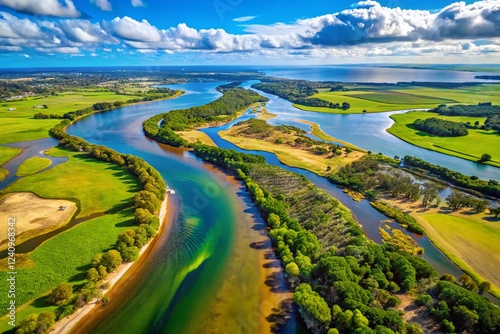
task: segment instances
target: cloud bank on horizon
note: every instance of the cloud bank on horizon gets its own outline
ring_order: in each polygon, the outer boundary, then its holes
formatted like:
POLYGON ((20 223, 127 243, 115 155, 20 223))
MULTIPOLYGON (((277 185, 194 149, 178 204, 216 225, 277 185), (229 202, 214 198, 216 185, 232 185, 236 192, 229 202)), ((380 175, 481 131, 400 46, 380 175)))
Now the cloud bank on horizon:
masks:
MULTIPOLYGON (((158 27, 144 19, 122 16, 107 20, 93 21, 77 8, 72 0, 43 0, 43 6, 40 0, 0 0, 0 59, 6 54, 17 53, 21 56, 42 54, 114 57, 123 54, 130 56, 136 54, 157 54, 166 57, 194 55, 199 59, 230 60, 236 62, 252 56, 256 59, 286 61, 319 59, 326 61, 344 60, 366 62, 370 59, 401 59, 413 57, 434 59, 454 55, 458 57, 469 56, 479 59, 500 60, 500 0, 481 0, 468 5, 464 2, 455 2, 437 11, 394 8, 385 7, 373 0, 361 1, 340 12, 297 20, 292 23, 249 24, 257 16, 246 16, 233 19, 236 24, 244 24, 244 33, 234 34, 220 28, 195 29, 182 22, 173 27, 158 27), (1 6, 10 9, 11 13, 1 10, 1 6)), ((90 0, 91 4, 103 11, 111 11, 113 7, 109 0, 90 0)), ((142 0, 130 0, 133 7, 148 6, 142 0)))

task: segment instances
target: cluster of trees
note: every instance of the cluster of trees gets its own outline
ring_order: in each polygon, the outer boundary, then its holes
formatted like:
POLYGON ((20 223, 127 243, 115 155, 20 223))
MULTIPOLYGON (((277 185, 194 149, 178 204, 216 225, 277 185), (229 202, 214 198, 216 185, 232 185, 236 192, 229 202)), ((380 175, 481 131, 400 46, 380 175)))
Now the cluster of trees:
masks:
POLYGON ((150 238, 155 236, 160 224, 159 220, 156 215, 166 194, 165 184, 159 172, 142 159, 131 155, 121 154, 107 147, 91 144, 78 137, 68 135, 64 129, 72 122, 66 119, 50 130, 51 135, 60 140, 60 145, 75 151, 88 152, 91 157, 123 167, 136 176, 143 189, 134 196, 135 219, 138 226, 133 229, 128 229, 118 237, 115 247, 103 254, 98 254, 92 259, 85 284, 75 293, 71 284, 63 283, 56 287, 48 297, 48 302, 59 306, 55 311, 42 315, 33 314, 21 321, 15 333, 46 333, 54 322, 71 314, 78 308, 95 299, 101 297, 101 287, 98 283, 105 279, 108 274, 116 270, 123 261, 135 261, 139 255, 139 249, 147 243, 150 238))
POLYGON ((224 91, 224 95, 215 101, 205 105, 182 110, 175 110, 154 116, 143 123, 143 128, 147 136, 158 141, 177 147, 184 146, 188 146, 188 142, 174 132, 181 131, 205 124, 208 122, 219 122, 232 120, 236 117, 238 112, 256 102, 266 102, 269 100, 253 91, 240 88, 228 88, 224 86, 220 89, 224 91))
POLYGON ((496 105, 491 105, 493 104, 488 102, 486 103, 480 103, 477 105, 458 105, 448 106, 444 104, 440 105, 436 108, 429 110, 431 112, 440 113, 438 114, 449 116, 459 116, 482 117, 487 117, 491 116, 500 115, 500 106, 496 105))
POLYGON ((484 194, 486 194, 500 199, 500 184, 498 181, 494 180, 485 181, 473 176, 467 176, 463 174, 446 168, 441 166, 432 164, 418 158, 410 156, 404 156, 404 163, 405 167, 413 167, 426 174, 435 175, 457 186, 478 191, 484 194))
POLYGON ((264 120, 253 118, 243 121, 234 124, 237 126, 246 126, 238 133, 249 136, 254 136, 263 139, 272 136, 274 133, 279 132, 286 134, 294 134, 299 135, 304 134, 307 132, 295 126, 284 125, 274 126, 269 124, 264 120))
POLYGON ((54 114, 52 114, 37 113, 34 115, 34 119, 59 119, 64 118, 60 115, 54 114))
POLYGON ((492 116, 489 116, 486 120, 484 126, 485 124, 485 127, 496 131, 499 132, 500 132, 500 115, 496 115, 492 116))
POLYGON ((55 314, 52 312, 44 312, 39 314, 31 314, 22 320, 17 327, 15 334, 44 334, 49 332, 50 328, 55 322, 55 314))
MULTIPOLYGON (((490 102, 484 102, 477 105, 460 105, 448 106, 443 104, 434 109, 429 111, 440 113, 441 115, 458 116, 485 117, 487 118, 484 124, 480 126, 481 129, 488 130, 494 130, 500 132, 500 105, 494 105, 490 102)), ((474 128, 479 127, 479 122, 476 122, 474 128)))
POLYGON ((418 119, 413 122, 413 128, 438 136, 445 137, 453 137, 464 136, 468 135, 468 131, 466 126, 462 123, 439 119, 434 117, 432 118, 428 118, 424 120, 418 119))
POLYGON ((228 90, 235 88, 236 88, 242 84, 241 80, 236 82, 233 82, 226 84, 218 86, 216 89, 218 92, 223 93, 228 90))
POLYGON ((308 97, 318 93, 318 89, 331 88, 333 87, 331 83, 314 82, 302 80, 296 80, 278 79, 271 81, 263 82, 256 84, 252 85, 252 89, 253 88, 284 98, 292 102, 294 102, 300 99, 305 99, 308 97))
POLYGON ((347 102, 339 103, 335 103, 316 98, 310 98, 310 96, 318 93, 318 89, 326 88, 330 88, 330 91, 348 90, 347 88, 340 84, 334 84, 326 82, 314 82, 299 80, 280 80, 276 81, 272 81, 259 83, 251 86, 253 88, 258 89, 263 91, 286 99, 293 103, 307 106, 333 108, 346 110, 350 108, 350 104, 347 102))
POLYGON ((457 191, 452 191, 452 193, 446 197, 446 202, 449 207, 454 211, 459 209, 463 207, 468 207, 474 209, 478 213, 485 211, 488 206, 489 201, 485 200, 457 191))
POLYGON ((454 333, 459 332, 492 334, 500 332, 500 309, 492 304, 485 298, 477 294, 475 291, 489 289, 489 283, 484 281, 479 289, 474 281, 464 274, 457 283, 455 277, 448 275, 444 275, 438 283, 428 292, 438 297, 435 301, 429 294, 423 293, 417 300, 418 303, 427 307, 431 314, 441 322, 441 329, 447 333, 454 333))
POLYGON ((380 159, 380 155, 368 155, 363 158, 352 163, 341 167, 336 173, 329 176, 330 181, 363 193, 374 201, 378 196, 378 192, 384 192, 389 194, 393 197, 403 197, 415 201, 421 199, 426 188, 409 176, 397 171, 389 173, 384 169, 381 163, 393 163, 397 161, 391 159, 380 159))
POLYGON ((182 110, 175 110, 165 114, 163 118, 162 127, 168 127, 175 131, 179 131, 184 130, 210 122, 219 121, 226 121, 235 117, 238 112, 256 102, 267 102, 268 99, 251 90, 247 90, 240 88, 224 89, 224 95, 217 100, 208 104, 202 106, 194 107, 182 110))

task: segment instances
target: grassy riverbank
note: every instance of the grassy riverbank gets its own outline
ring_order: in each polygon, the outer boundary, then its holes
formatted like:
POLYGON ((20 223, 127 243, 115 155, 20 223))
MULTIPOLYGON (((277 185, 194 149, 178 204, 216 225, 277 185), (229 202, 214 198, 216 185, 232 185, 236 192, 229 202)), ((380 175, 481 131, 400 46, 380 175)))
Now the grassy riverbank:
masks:
POLYGON ((25 177, 20 179, 5 189, 0 193, 23 192, 32 192, 43 198, 78 199, 81 210, 77 218, 83 218, 93 214, 104 213, 122 208, 131 205, 134 195, 139 189, 137 181, 126 169, 93 159, 86 153, 74 152, 61 148, 54 148, 47 151, 49 155, 61 157, 67 156, 69 160, 53 168, 38 174, 25 177))
MULTIPOLYGON (((16 301, 19 306, 31 301, 30 305, 21 306, 17 319, 22 319, 24 315, 52 310, 53 306, 47 304, 43 296, 59 283, 68 282, 78 285, 85 279, 88 265, 95 254, 110 248, 116 241, 117 235, 133 224, 133 198, 139 187, 137 179, 123 168, 90 158, 86 153, 73 152, 60 148, 55 148, 47 152, 53 156, 68 156, 68 161, 46 171, 20 179, 2 191, 2 193, 21 192, 32 192, 43 198, 77 199, 81 210, 78 215, 78 219, 96 215, 105 214, 104 216, 88 220, 48 240, 29 254, 18 254, 16 266, 18 291, 16 301)), ((0 271, 0 278, 7 278, 7 271, 0 271)), ((5 270, 7 260, 2 260, 0 267, 5 270)), ((0 325, 4 325, 4 317, 0 325)))
MULTIPOLYGON (((17 285, 16 301, 18 306, 17 319, 21 320, 32 313, 39 313, 53 310, 57 307, 46 302, 46 296, 54 287, 63 282, 68 282, 77 286, 83 284, 86 278, 86 271, 90 268, 89 264, 94 255, 112 247, 116 241, 117 235, 133 225, 133 210, 130 208, 97 218, 86 221, 69 230, 59 234, 48 240, 34 251, 26 255, 17 255, 19 263, 16 268, 17 274, 17 285)), ((0 333, 12 328, 6 324, 6 317, 1 317, 0 322, 0 333)), ((7 276, 7 271, 0 271, 0 279, 5 280, 7 276)), ((2 263, 2 268, 6 264, 2 263)), ((2 310, 6 309, 2 305, 2 310)))
MULTIPOLYGON (((21 152, 21 149, 2 146, 0 146, 0 166, 7 162, 16 156, 21 152)), ((6 169, 0 167, 0 181, 4 180, 7 177, 9 173, 6 169)))
POLYGON ((53 163, 50 159, 41 157, 34 157, 26 160, 20 165, 16 173, 17 176, 25 176, 33 174, 38 172, 48 167, 53 163))
POLYGON ((3 134, 0 140, 0 143, 5 143, 16 142, 40 139, 49 137, 49 130, 61 121, 58 119, 33 119, 34 115, 38 113, 51 114, 61 116, 65 113, 89 107, 96 103, 105 102, 126 101, 130 99, 140 98, 140 95, 121 95, 114 92, 101 90, 97 90, 69 91, 56 95, 29 97, 22 101, 2 102, 0 109, 0 132, 3 134), (44 104, 47 108, 43 108, 44 104))
POLYGON ((393 135, 413 145, 471 161, 480 161, 482 154, 488 153, 492 156, 492 160, 487 163, 500 168, 500 150, 496 149, 500 141, 500 136, 496 132, 477 129, 469 129, 469 135, 461 137, 439 137, 413 128, 412 125, 416 119, 425 119, 433 117, 458 122, 469 122, 473 124, 478 120, 480 124, 484 124, 485 118, 469 117, 441 116, 435 113, 425 112, 408 112, 410 113, 392 115, 391 117, 395 122, 387 131, 393 135))
POLYGON ((212 140, 206 133, 200 131, 194 130, 190 130, 192 131, 179 131, 177 132, 181 137, 183 139, 187 142, 193 144, 198 142, 199 141, 204 144, 212 146, 216 146, 216 145, 212 140))
MULTIPOLYGON (((35 114, 42 113, 48 115, 53 115, 60 117, 66 113, 88 108, 97 103, 118 103, 113 107, 118 107, 140 102, 148 95, 146 93, 135 90, 126 95, 98 88, 91 88, 64 92, 56 95, 40 96, 28 97, 20 101, 2 102, 0 105, 0 132, 2 136, 0 139, 0 143, 6 143, 17 142, 41 139, 49 137, 49 130, 59 123, 60 119, 55 118, 41 119, 34 119, 35 114)), ((167 96, 161 99, 176 98, 183 92, 178 91, 175 95, 167 96)))
POLYGON ((483 213, 478 214, 468 209, 453 211, 446 207, 439 207, 435 205, 423 209, 419 202, 411 202, 404 200, 387 200, 392 204, 415 217, 420 224, 425 230, 426 234, 436 246, 452 261, 465 272, 478 282, 488 281, 492 284, 491 293, 500 298, 500 269, 497 264, 500 263, 500 230, 499 219, 495 219, 490 215, 483 213))
POLYGON ((488 281, 492 284, 490 292, 498 298, 500 298, 500 269, 498 265, 500 262, 500 228, 497 221, 488 221, 488 218, 483 215, 477 217, 473 216, 461 216, 435 213, 435 214, 416 215, 421 219, 422 224, 426 230, 428 236, 441 251, 464 271, 478 282, 488 281))

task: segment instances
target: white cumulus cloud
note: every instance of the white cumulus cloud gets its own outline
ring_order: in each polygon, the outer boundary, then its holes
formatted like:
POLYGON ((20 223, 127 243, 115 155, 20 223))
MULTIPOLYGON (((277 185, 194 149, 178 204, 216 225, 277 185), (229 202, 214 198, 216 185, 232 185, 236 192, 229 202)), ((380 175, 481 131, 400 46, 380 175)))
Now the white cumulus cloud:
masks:
POLYGON ((112 10, 112 6, 109 0, 91 0, 91 2, 97 6, 97 7, 103 11, 110 11, 112 10))
POLYGON ((37 15, 42 15, 73 18, 80 17, 81 13, 77 10, 72 0, 0 0, 0 5, 11 8, 19 12, 37 15))
POLYGON ((121 18, 117 18, 113 19, 110 23, 110 27, 112 31, 116 36, 130 41, 153 42, 158 42, 162 40, 162 35, 160 31, 155 27, 145 20, 137 21, 127 16, 121 18))

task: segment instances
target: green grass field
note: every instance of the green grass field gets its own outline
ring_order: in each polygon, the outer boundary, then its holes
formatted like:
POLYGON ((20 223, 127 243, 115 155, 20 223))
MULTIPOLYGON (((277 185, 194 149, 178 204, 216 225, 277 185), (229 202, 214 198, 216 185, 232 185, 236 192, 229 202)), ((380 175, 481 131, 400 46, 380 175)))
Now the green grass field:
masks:
POLYGON ((34 157, 28 159, 21 163, 16 173, 17 176, 25 176, 29 175, 34 174, 50 166, 52 162, 51 161, 51 160, 46 158, 40 157, 34 157))
POLYGON ((500 150, 497 149, 500 144, 500 134, 493 131, 488 131, 477 129, 469 129, 469 135, 462 137, 439 137, 411 128, 410 125, 418 118, 423 119, 433 117, 459 122, 471 122, 472 125, 476 120, 483 124, 486 118, 463 117, 455 117, 439 116, 435 113, 423 112, 409 112, 409 113, 393 115, 390 117, 396 122, 387 131, 397 137, 411 144, 421 147, 472 161, 478 161, 483 153, 489 153, 492 157, 492 161, 488 162, 489 164, 500 167, 500 150))
POLYGON ((471 276, 480 282, 486 280, 492 284, 493 292, 496 296, 500 296, 500 266, 497 265, 500 263, 500 226, 498 221, 489 221, 482 219, 483 216, 475 215, 471 215, 470 218, 452 216, 447 214, 430 214, 421 216, 424 223, 427 234, 434 243, 454 262, 471 276))
POLYGON ((103 213, 113 209, 132 204, 133 197, 139 189, 138 181, 125 169, 92 159, 86 154, 74 152, 59 148, 54 148, 46 152, 50 155, 70 157, 68 161, 41 173, 25 177, 17 181, 2 191, 1 193, 30 191, 43 198, 78 199, 81 206, 81 211, 77 218, 85 217, 97 213, 103 213))
MULTIPOLYGON (((47 304, 44 297, 36 298, 50 292, 54 287, 63 282, 69 282, 74 285, 81 284, 86 276, 85 272, 89 267, 89 263, 95 254, 110 249, 116 241, 118 234, 133 225, 132 219, 133 215, 132 208, 90 220, 82 223, 67 231, 63 232, 47 241, 30 254, 29 258, 35 265, 30 268, 17 269, 16 299, 17 305, 23 305, 31 300, 35 299, 31 305, 27 305, 18 311, 17 318, 21 319, 32 313, 39 313, 52 310, 55 308, 47 304)), ((2 318, 0 322, 0 332, 10 329, 6 323, 6 319, 2 318)), ((0 278, 3 282, 7 277, 6 271, 0 271, 0 278)), ((6 310, 3 305, 7 300, 2 298, 2 309, 1 314, 5 314, 6 310)))
POLYGON ((21 151, 21 149, 17 148, 13 148, 2 146, 0 146, 0 166, 13 158, 18 155, 21 151))
POLYGON ((65 113, 88 107, 99 102, 106 102, 125 101, 135 98, 139 96, 119 95, 113 92, 88 90, 77 91, 65 92, 56 96, 36 97, 30 97, 23 101, 3 102, 0 105, 0 132, 2 135, 0 139, 0 143, 6 143, 41 139, 49 136, 48 131, 61 121, 57 119, 51 119, 41 120, 33 119, 33 116, 38 113, 63 115, 65 113), (37 106, 47 105, 47 109, 36 108, 37 106), (16 108, 16 110, 9 110, 9 108, 16 108))
POLYGON ((338 109, 334 109, 322 107, 312 107, 294 104, 294 106, 302 110, 338 114, 343 114, 362 113, 364 109, 369 113, 411 109, 430 109, 436 107, 440 104, 477 104, 480 102, 491 102, 494 104, 500 104, 500 85, 485 84, 479 86, 453 89, 418 87, 381 87, 377 88, 361 87, 357 90, 332 92, 320 92, 311 97, 319 98, 329 102, 338 103, 346 102, 350 103, 351 108, 345 111, 338 109))
MULTIPOLYGON (((7 162, 16 156, 21 152, 21 149, 2 146, 0 146, 0 166, 7 162)), ((0 181, 4 180, 8 175, 9 174, 8 170, 5 169, 0 167, 0 181)))
MULTIPOLYGON (((125 169, 92 159, 88 155, 59 148, 53 148, 47 153, 54 156, 67 156, 69 160, 49 170, 20 179, 2 192, 30 191, 44 198, 79 199, 81 211, 78 217, 85 217, 97 213, 107 213, 106 215, 86 221, 48 240, 28 255, 18 255, 17 293, 16 301, 19 306, 33 299, 32 304, 22 307, 18 314, 18 320, 32 313, 38 313, 55 309, 44 301, 43 296, 61 282, 80 283, 85 279, 85 272, 94 254, 110 249, 116 241, 117 235, 133 224, 133 213, 132 200, 139 187, 137 180, 125 169)), ((0 321, 0 333, 7 329, 5 321, 0 321)), ((4 279, 8 276, 5 271, 0 271, 0 279, 4 279)), ((3 306, 1 314, 5 314, 3 306)))

